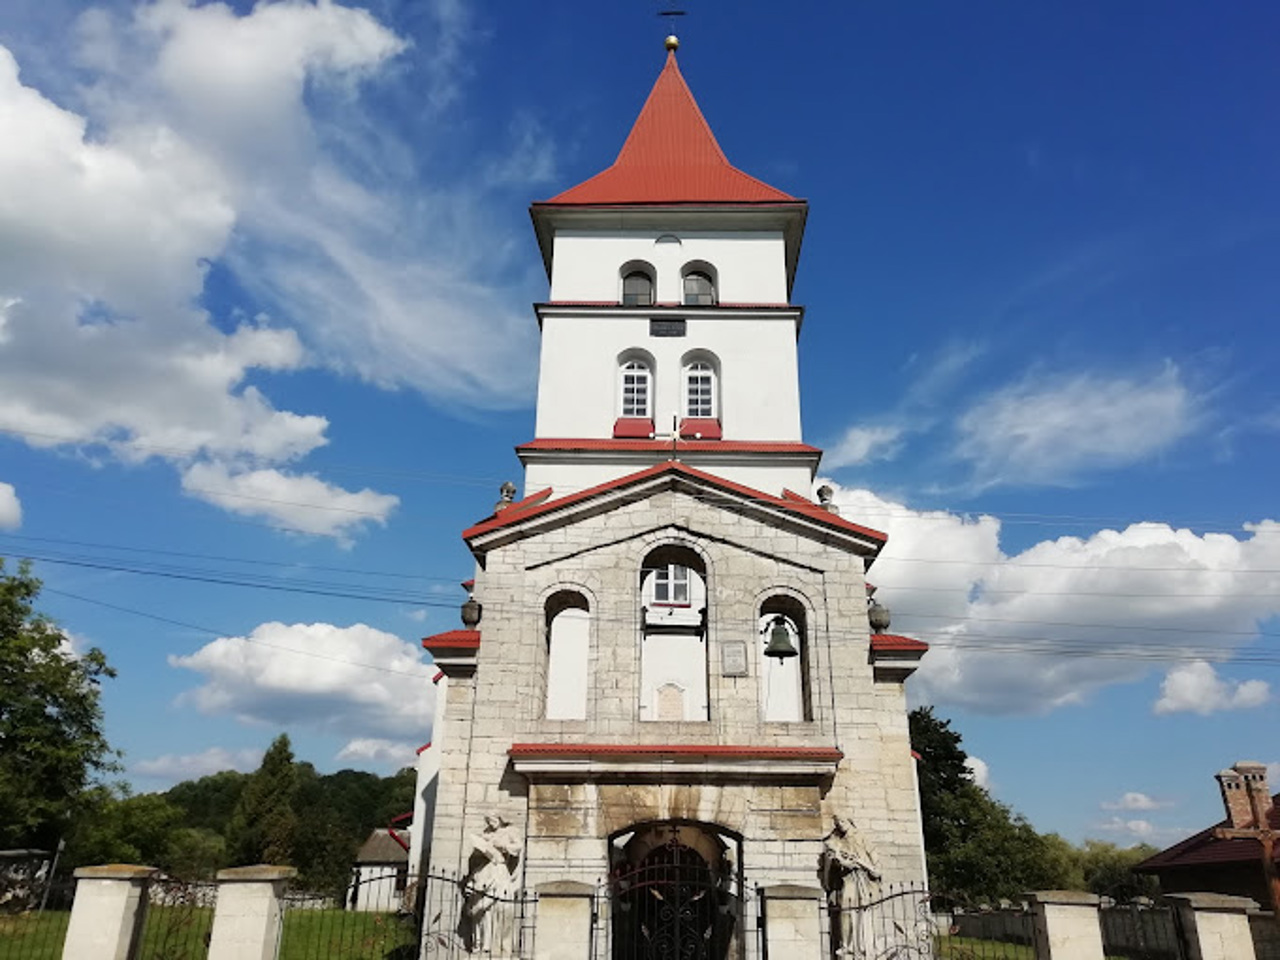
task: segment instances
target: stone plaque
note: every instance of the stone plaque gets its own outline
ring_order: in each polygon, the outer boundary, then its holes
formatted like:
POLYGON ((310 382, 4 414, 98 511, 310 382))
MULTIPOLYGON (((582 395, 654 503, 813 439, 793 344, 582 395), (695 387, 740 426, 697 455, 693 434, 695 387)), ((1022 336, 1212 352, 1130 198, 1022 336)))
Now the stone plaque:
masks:
POLYGON ((686 337, 686 319, 664 319, 650 318, 650 337, 686 337))
POLYGON ((747 675, 747 644, 742 641, 730 641, 722 644, 722 675, 728 677, 742 677, 747 675))

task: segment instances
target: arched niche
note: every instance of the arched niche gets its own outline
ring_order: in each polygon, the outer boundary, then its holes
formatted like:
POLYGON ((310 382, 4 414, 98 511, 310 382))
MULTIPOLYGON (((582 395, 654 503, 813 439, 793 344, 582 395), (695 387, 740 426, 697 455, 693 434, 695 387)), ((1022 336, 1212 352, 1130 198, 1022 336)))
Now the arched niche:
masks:
POLYGON ((759 608, 757 650, 760 678, 761 718, 767 722, 802 722, 812 718, 809 684, 810 670, 810 636, 808 610, 805 604, 795 597, 784 593, 773 593, 763 600, 759 608), (765 655, 774 629, 778 624, 785 628, 789 642, 798 655, 786 658, 765 655))
POLYGON ((558 590, 547 598, 544 607, 546 627, 547 656, 545 718, 559 720, 586 720, 589 683, 589 662, 591 623, 589 602, 583 594, 574 590, 558 590))
POLYGON ((707 601, 706 566, 700 555, 689 547, 678 544, 667 544, 651 550, 643 560, 640 572, 640 591, 642 611, 641 674, 639 717, 647 721, 704 721, 709 719, 707 648, 706 643, 707 601))

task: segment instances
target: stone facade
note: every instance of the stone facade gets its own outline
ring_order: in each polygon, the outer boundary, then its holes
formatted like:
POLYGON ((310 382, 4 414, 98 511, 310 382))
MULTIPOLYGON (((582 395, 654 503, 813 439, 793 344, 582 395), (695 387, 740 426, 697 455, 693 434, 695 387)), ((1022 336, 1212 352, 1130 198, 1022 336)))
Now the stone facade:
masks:
POLYGON ((802 535, 784 520, 719 506, 709 492, 672 480, 642 499, 622 500, 604 513, 591 503, 484 553, 473 593, 484 607, 476 660, 447 684, 432 868, 466 872, 470 838, 483 830, 485 816, 498 815, 527 833, 523 883, 530 887, 555 879, 593 882, 609 873, 608 838, 642 822, 684 819, 717 825, 741 836, 744 875, 751 884, 814 883, 825 835, 837 814, 852 820, 879 857, 886 881, 923 880, 923 854, 902 679, 876 679, 866 613, 864 557, 870 553, 802 535), (639 663, 643 639, 639 571, 655 547, 684 546, 705 560, 708 597, 705 639, 711 708, 709 721, 646 722, 639 719, 639 663), (805 605, 810 720, 770 724, 762 720, 758 657, 747 656, 745 676, 723 676, 723 645, 731 641, 762 644, 757 625, 762 601, 780 593, 805 605), (522 776, 511 754, 513 744, 697 747, 837 748, 844 757, 823 771, 761 760, 742 770, 692 754, 608 763, 572 762, 522 776), (591 618, 587 720, 544 720, 547 649, 544 603, 560 589, 586 596, 591 618))

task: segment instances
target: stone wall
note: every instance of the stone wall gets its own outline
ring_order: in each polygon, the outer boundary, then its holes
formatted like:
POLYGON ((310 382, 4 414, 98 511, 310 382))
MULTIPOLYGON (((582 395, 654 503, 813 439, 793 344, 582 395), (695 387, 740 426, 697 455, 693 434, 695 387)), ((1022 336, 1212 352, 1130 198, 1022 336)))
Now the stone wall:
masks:
POLYGON ((709 492, 668 489, 597 515, 581 517, 489 551, 476 576, 475 596, 484 606, 475 677, 450 677, 432 858, 433 869, 466 872, 471 838, 483 831, 485 815, 498 815, 528 832, 526 864, 538 882, 601 877, 609 834, 640 820, 682 817, 718 824, 743 835, 747 871, 761 870, 774 882, 813 882, 823 836, 836 813, 851 818, 878 855, 888 881, 922 880, 924 874, 903 684, 875 680, 870 661, 863 558, 842 544, 821 542, 720 503, 709 492), (732 783, 717 775, 639 783, 545 783, 533 788, 511 769, 508 752, 516 742, 584 744, 743 745, 779 747, 838 747, 845 755, 834 777, 822 784, 732 783), (651 550, 670 543, 691 548, 706 567, 709 613, 706 636, 711 720, 649 723, 638 718, 642 629, 639 591, 641 563, 651 550), (778 592, 793 597, 807 609, 810 721, 766 724, 762 719, 757 658, 749 654, 745 676, 725 676, 721 668, 725 643, 743 641, 755 649, 761 602, 778 592), (591 627, 587 720, 544 720, 546 663, 545 600, 562 588, 580 592, 590 603, 591 627))

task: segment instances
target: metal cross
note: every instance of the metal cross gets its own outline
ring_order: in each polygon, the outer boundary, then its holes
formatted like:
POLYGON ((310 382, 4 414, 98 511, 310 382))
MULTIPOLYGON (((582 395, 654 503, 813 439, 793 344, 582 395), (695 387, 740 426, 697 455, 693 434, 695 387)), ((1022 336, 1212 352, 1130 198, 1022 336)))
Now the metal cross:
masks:
POLYGON ((1275 841, 1280 836, 1280 832, 1272 827, 1267 812, 1263 808, 1258 792, 1250 786, 1248 792, 1254 826, 1249 828, 1215 828, 1211 834, 1217 839, 1256 839, 1261 845, 1262 866, 1268 887, 1275 918, 1280 924, 1280 875, 1277 871, 1275 860, 1275 841))

